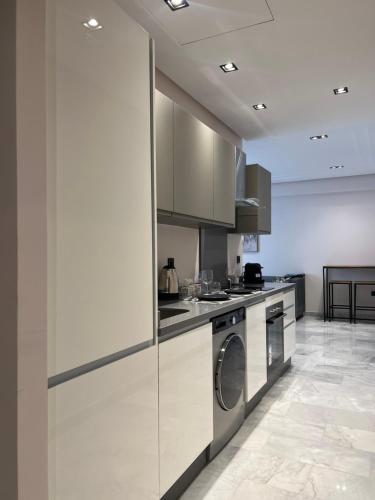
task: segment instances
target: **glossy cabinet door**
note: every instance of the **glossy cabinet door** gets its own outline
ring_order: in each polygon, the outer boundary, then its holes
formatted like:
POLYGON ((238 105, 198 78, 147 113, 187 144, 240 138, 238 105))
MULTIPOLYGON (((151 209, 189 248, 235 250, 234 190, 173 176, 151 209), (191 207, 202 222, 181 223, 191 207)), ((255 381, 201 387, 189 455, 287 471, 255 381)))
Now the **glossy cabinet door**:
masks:
POLYGON ((218 134, 214 132, 214 162, 213 171, 214 193, 214 220, 234 225, 235 223, 235 147, 224 139, 218 134))
POLYGON ((74 379, 49 390, 49 456, 50 500, 158 500, 158 412, 157 347, 153 347, 74 379))
POLYGON ((213 219, 213 131, 175 103, 174 108, 174 212, 204 219, 213 219))
POLYGON ((115 0, 48 0, 48 215, 49 361, 49 376, 54 375, 139 344, 153 340, 153 281, 152 198, 150 74, 149 35, 128 16, 115 0), (93 16, 103 25, 101 30, 89 30, 82 23, 93 16))
POLYGON ((212 351, 212 325, 208 324, 160 344, 159 349, 159 405, 160 445, 160 496, 164 495, 168 490, 210 443, 213 439, 213 384, 212 351))
POLYGON ((294 306, 295 304, 295 289, 292 290, 284 293, 283 298, 283 302, 284 310, 285 310, 291 306, 294 306))
POLYGON ((296 325, 295 321, 294 321, 284 328, 284 362, 285 362, 295 353, 296 349, 296 325))
POLYGON ((246 312, 246 346, 247 362, 246 385, 246 402, 250 401, 256 394, 267 382, 267 343, 266 320, 266 303, 262 302, 248 308, 246 312))
POLYGON ((156 145, 156 168, 157 190, 157 208, 163 210, 173 212, 173 179, 174 175, 173 170, 174 169, 173 162, 173 109, 174 105, 173 101, 159 91, 155 91, 155 123, 156 145))
POLYGON ((288 360, 296 351, 296 329, 295 306, 295 289, 285 293, 283 299, 284 309, 284 313, 287 315, 284 319, 284 362, 288 360))

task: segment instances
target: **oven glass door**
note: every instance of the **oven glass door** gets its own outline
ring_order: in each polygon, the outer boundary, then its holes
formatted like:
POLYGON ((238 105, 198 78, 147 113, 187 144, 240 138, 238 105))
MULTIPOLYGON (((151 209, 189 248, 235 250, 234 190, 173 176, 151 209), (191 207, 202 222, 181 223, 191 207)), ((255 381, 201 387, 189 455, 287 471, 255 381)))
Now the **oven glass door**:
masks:
POLYGON ((283 364, 284 352, 284 341, 283 337, 284 329, 284 320, 285 314, 278 315, 278 317, 267 320, 267 361, 268 373, 272 372, 283 364))

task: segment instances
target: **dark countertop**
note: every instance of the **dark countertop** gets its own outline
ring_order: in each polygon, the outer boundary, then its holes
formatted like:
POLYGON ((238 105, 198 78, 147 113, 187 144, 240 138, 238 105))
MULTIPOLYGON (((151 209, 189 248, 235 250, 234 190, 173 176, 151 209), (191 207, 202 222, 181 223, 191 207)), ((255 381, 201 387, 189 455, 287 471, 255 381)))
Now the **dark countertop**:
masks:
POLYGON ((264 301, 267 297, 295 288, 295 283, 266 283, 264 287, 272 287, 272 289, 245 296, 239 296, 233 300, 225 301, 219 303, 215 302, 210 303, 205 302, 178 301, 168 304, 159 305, 159 309, 168 308, 185 309, 189 311, 160 321, 160 325, 158 331, 159 343, 169 339, 205 324, 209 323, 211 319, 241 307, 247 307, 264 301))

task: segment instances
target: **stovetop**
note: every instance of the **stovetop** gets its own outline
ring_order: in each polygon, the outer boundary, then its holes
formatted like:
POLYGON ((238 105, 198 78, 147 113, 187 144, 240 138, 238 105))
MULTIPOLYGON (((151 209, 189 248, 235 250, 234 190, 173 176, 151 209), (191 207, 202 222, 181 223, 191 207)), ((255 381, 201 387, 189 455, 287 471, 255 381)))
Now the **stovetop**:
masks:
POLYGON ((239 287, 234 287, 230 289, 226 289, 227 293, 234 294, 244 294, 242 295, 250 294, 261 291, 269 291, 274 289, 274 287, 268 285, 252 284, 244 284, 243 286, 239 287))

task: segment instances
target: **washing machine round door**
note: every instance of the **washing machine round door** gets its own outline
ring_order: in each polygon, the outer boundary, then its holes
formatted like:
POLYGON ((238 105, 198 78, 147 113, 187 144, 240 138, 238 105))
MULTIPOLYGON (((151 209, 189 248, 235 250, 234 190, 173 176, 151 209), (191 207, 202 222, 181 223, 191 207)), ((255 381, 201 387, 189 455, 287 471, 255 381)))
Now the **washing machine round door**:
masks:
POLYGON ((239 335, 234 333, 228 336, 222 346, 219 355, 216 368, 216 392, 219 404, 223 409, 228 411, 234 408, 243 394, 245 378, 245 349, 242 339, 239 335))

